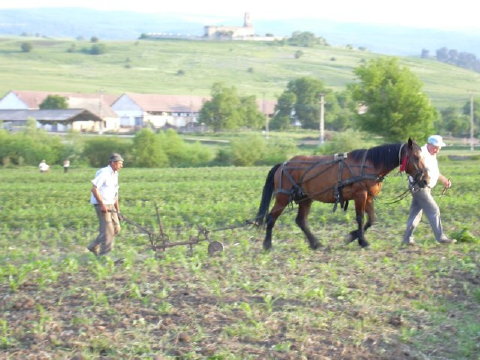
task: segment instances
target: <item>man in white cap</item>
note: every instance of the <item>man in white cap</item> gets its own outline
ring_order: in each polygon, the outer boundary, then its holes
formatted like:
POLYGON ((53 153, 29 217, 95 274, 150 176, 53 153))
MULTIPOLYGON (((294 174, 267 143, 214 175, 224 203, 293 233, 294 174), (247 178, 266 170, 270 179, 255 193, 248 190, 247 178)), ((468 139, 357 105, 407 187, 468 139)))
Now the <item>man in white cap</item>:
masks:
POLYGON ((118 173, 123 167, 123 159, 121 155, 117 153, 113 153, 109 159, 109 165, 97 171, 95 177, 92 181, 91 198, 90 203, 94 205, 99 222, 99 234, 95 240, 93 240, 87 248, 96 255, 104 255, 113 249, 114 242, 114 238, 120 231, 120 224, 118 215, 120 212, 118 192, 119 188, 118 177, 118 173))
POLYGON ((412 195, 412 200, 406 229, 403 240, 403 244, 411 245, 415 244, 412 234, 419 223, 422 217, 423 212, 425 212, 433 231, 437 242, 446 244, 455 243, 456 239, 450 239, 444 234, 441 221, 439 208, 431 194, 431 189, 440 181, 448 190, 452 185, 451 181, 440 173, 436 156, 442 147, 446 145, 440 135, 433 135, 428 138, 427 143, 421 149, 430 180, 425 188, 410 187, 412 195))

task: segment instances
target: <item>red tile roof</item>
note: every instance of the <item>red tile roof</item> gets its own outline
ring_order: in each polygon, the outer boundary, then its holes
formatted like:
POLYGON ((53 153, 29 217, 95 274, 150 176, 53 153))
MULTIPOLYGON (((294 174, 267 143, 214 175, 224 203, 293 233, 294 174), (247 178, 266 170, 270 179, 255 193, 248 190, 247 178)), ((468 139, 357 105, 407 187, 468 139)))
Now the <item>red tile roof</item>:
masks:
POLYGON ((16 94, 17 97, 27 104, 30 109, 38 109, 41 103, 46 99, 48 95, 59 95, 68 98, 73 97, 77 98, 92 99, 98 99, 102 98, 105 103, 109 106, 117 99, 119 95, 98 93, 70 93, 66 92, 44 91, 33 91, 13 90, 12 93, 16 94))

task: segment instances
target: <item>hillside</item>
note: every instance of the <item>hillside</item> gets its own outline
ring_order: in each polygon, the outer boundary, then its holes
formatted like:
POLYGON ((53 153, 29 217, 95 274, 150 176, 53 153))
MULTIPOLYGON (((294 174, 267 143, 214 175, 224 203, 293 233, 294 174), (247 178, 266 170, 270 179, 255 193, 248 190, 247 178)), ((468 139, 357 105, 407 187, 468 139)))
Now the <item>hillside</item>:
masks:
MULTIPOLYGON (((149 41, 101 41, 106 47, 106 53, 101 55, 86 55, 81 49, 88 49, 93 45, 88 41, 18 37, 0 37, 0 95, 12 89, 27 90, 121 93, 126 92, 209 95, 212 84, 219 81, 236 87, 242 95, 255 95, 260 98, 273 99, 283 91, 289 80, 304 76, 311 76, 323 80, 328 87, 340 91, 349 83, 354 81, 352 70, 364 61, 381 55, 369 52, 336 47, 302 48, 276 45, 269 43, 237 42, 214 42, 175 40, 149 41), (20 52, 20 44, 26 41, 31 42, 34 49, 29 53, 20 52), (304 55, 295 60, 294 53, 301 49, 304 55)), ((401 62, 412 70, 425 84, 424 88, 436 106, 463 105, 468 98, 470 92, 474 92, 480 86, 480 74, 434 61, 411 57, 402 57, 401 62)))
MULTIPOLYGON (((62 37, 76 38, 81 36, 87 39, 94 35, 106 40, 135 40, 142 33, 156 32, 202 36, 204 26, 219 24, 241 26, 243 13, 233 17, 220 16, 213 14, 209 15, 207 20, 202 16, 189 13, 187 8, 182 15, 166 13, 147 13, 120 11, 104 11, 82 8, 58 7, 60 8, 0 9, 0 35, 38 34, 44 36, 57 38, 62 37)), ((479 33, 471 30, 457 31, 449 30, 406 27, 355 22, 341 22, 324 19, 296 18, 269 20, 258 19, 253 12, 252 17, 256 33, 262 35, 269 33, 278 36, 289 36, 295 31, 309 31, 326 39, 331 45, 342 46, 350 44, 356 47, 363 47, 378 53, 405 56, 419 55, 422 49, 427 49, 432 53, 443 47, 480 55, 479 33)))

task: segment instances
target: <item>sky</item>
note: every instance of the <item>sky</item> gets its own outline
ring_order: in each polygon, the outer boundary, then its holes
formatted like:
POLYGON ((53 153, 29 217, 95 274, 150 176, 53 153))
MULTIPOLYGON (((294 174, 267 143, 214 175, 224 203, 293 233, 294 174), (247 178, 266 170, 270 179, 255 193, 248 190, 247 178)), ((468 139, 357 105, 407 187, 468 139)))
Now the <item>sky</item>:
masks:
POLYGON ((325 1, 317 0, 297 0, 293 1, 271 0, 243 0, 234 2, 227 0, 133 0, 18 0, 12 1, 0 0, 0 9, 15 8, 62 7, 83 7, 101 10, 121 10, 150 13, 173 13, 203 19, 209 23, 221 22, 221 17, 242 17, 244 12, 249 12, 253 21, 258 20, 301 18, 325 19, 344 22, 352 22, 374 24, 386 24, 413 27, 451 30, 480 29, 478 14, 472 7, 473 0, 458 0, 454 1, 436 0, 332 0, 325 1))

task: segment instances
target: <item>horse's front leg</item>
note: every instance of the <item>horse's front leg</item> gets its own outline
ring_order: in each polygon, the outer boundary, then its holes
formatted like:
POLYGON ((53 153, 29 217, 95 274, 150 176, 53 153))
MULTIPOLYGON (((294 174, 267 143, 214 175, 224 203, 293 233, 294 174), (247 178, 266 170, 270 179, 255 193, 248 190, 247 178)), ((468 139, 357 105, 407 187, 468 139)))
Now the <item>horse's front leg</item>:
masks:
POLYGON ((374 209, 374 205, 373 201, 374 199, 372 196, 368 196, 367 199, 366 204, 365 211, 367 214, 367 221, 363 228, 365 233, 367 229, 373 225, 376 219, 374 209))

